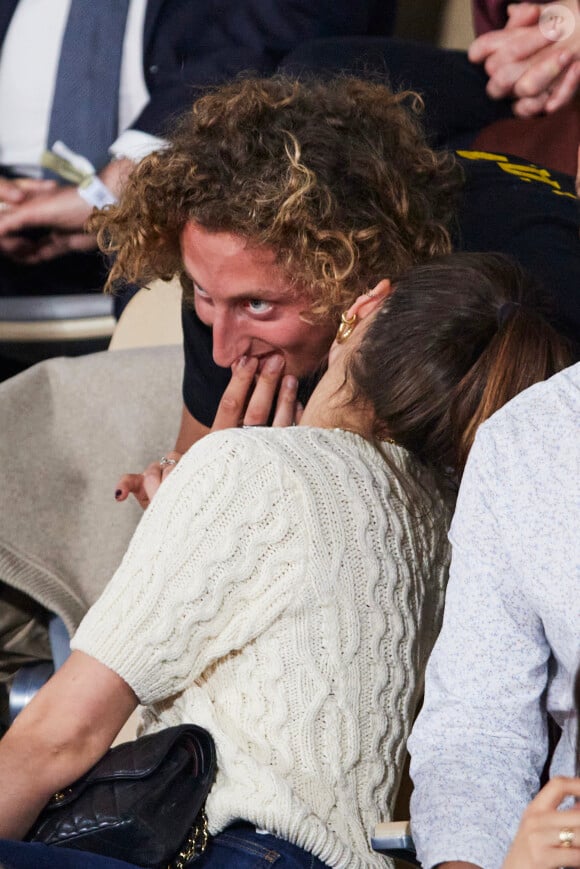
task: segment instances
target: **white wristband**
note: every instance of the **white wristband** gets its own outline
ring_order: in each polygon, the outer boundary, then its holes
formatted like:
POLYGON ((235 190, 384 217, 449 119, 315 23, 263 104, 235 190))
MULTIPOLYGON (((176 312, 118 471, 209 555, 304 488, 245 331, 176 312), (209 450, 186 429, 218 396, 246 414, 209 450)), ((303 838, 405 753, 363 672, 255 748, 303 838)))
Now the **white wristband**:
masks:
POLYGON ((98 176, 94 175, 84 180, 78 185, 77 189, 79 196, 89 204, 101 210, 108 205, 116 204, 117 199, 107 186, 101 180, 98 176))

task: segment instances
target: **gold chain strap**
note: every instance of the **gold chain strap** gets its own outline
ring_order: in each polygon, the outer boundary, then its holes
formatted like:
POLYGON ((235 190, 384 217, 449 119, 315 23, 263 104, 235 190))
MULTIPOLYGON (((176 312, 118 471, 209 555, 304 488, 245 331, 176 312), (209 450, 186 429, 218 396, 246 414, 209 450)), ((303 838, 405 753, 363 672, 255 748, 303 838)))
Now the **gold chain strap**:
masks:
POLYGON ((184 843, 179 853, 170 864, 168 864, 167 869, 186 869, 188 863, 205 851, 208 841, 208 825, 205 807, 202 807, 187 839, 184 843))

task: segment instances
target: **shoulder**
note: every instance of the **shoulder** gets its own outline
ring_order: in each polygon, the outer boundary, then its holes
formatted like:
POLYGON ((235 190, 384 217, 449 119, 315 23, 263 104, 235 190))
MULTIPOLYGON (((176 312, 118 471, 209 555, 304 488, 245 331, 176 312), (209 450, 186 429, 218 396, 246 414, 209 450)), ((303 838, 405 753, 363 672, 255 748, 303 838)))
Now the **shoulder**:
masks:
POLYGON ((180 462, 178 467, 181 473, 187 473, 188 477, 202 477, 221 478, 235 486, 252 477, 261 477, 273 487, 282 485, 283 480, 289 475, 293 480, 302 467, 301 452, 297 445, 301 439, 298 428, 276 429, 264 427, 230 429, 215 432, 205 436, 190 448, 180 462))
POLYGON ((560 455, 559 443, 570 437, 576 441, 580 424, 580 362, 560 372, 548 380, 538 383, 521 393, 508 403, 481 426, 475 440, 474 451, 479 454, 496 454, 493 458, 512 463, 513 459, 530 462, 536 454, 540 456, 542 466, 555 452, 560 455))
POLYGON ((580 363, 526 390, 505 406, 480 427, 469 457, 459 493, 457 509, 453 524, 455 532, 468 515, 488 516, 496 522, 514 522, 520 527, 537 521, 538 517, 551 517, 551 521, 561 514, 565 493, 576 485, 579 456, 580 400, 580 363))

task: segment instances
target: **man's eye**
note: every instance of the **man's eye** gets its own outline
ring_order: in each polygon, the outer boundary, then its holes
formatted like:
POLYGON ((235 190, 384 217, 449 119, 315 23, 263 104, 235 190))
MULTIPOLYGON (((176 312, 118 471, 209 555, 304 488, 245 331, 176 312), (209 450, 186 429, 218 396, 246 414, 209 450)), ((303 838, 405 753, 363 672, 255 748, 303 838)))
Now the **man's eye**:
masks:
POLYGON ((192 282, 193 288, 195 293, 199 296, 204 298, 208 298, 208 293, 200 287, 194 282, 192 282))
POLYGON ((259 314, 268 312, 272 306, 272 302, 256 299, 251 299, 246 302, 246 304, 249 310, 253 313, 259 314))

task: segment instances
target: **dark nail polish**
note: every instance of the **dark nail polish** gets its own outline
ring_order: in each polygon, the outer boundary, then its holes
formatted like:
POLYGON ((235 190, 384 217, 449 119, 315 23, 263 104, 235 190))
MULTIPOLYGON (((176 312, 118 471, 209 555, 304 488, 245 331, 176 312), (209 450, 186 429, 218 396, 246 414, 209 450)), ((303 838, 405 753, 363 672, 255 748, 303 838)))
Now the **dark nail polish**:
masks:
POLYGON ((115 492, 115 498, 117 499, 121 496, 122 492, 122 490, 121 489, 117 489, 115 492))

